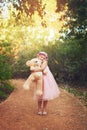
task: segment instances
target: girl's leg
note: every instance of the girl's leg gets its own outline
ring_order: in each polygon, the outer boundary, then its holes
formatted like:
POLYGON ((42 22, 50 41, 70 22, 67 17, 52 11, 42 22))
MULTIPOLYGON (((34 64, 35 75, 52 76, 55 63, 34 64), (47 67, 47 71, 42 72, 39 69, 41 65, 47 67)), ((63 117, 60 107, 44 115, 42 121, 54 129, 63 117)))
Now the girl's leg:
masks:
POLYGON ((42 100, 38 100, 38 114, 39 114, 43 113, 41 111, 42 104, 42 100))
POLYGON ((46 115, 47 114, 46 110, 48 102, 46 99, 44 102, 43 100, 43 114, 46 115))

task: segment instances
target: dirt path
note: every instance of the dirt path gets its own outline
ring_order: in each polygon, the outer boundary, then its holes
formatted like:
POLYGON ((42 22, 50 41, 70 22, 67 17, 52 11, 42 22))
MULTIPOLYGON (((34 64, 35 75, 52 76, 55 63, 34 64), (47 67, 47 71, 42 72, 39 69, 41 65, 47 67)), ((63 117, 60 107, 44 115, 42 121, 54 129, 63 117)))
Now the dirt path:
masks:
POLYGON ((59 98, 56 99, 49 102, 48 107, 48 115, 46 116, 41 116, 37 115, 37 105, 36 101, 33 100, 33 90, 27 91, 23 90, 22 86, 24 82, 25 81, 20 79, 18 80, 13 80, 12 83, 16 86, 16 90, 10 95, 8 99, 0 104, 0 130, 87 130, 87 111, 77 98, 63 90, 61 90, 61 94, 59 98))

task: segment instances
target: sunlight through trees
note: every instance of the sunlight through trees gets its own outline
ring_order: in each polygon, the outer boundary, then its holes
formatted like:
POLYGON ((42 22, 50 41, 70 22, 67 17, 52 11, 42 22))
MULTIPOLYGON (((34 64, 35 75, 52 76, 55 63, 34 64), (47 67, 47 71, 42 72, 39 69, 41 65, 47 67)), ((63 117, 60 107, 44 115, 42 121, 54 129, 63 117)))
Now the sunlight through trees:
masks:
MULTIPOLYGON (((56 8, 56 1, 52 0, 54 1, 45 1, 44 0, 43 5, 46 4, 45 9, 45 14, 42 19, 40 16, 39 16, 37 11, 36 10, 32 16, 33 17, 27 16, 27 14, 23 11, 20 15, 20 11, 15 8, 11 5, 9 6, 8 11, 9 12, 4 11, 4 12, 0 14, 1 19, 0 25, 1 23, 0 30, 0 41, 6 41, 11 43, 22 44, 34 44, 38 42, 40 43, 38 44, 45 44, 47 45, 49 41, 54 41, 56 39, 60 38, 61 34, 60 32, 65 22, 64 20, 60 21, 60 19, 65 12, 66 12, 66 8, 63 12, 57 13, 55 12, 56 8), (6 14, 4 14, 5 12, 6 14), (4 16, 6 15, 6 17, 4 16)), ((6 9, 7 11, 7 8, 6 9)))

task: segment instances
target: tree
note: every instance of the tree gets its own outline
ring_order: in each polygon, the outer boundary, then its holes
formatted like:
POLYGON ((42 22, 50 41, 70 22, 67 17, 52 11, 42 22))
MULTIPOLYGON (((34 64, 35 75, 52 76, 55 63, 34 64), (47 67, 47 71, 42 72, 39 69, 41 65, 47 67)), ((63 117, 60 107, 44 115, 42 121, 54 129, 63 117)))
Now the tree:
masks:
POLYGON ((46 13, 44 11, 45 5, 42 5, 42 0, 33 0, 35 1, 29 0, 21 0, 23 1, 19 0, 18 1, 18 3, 14 3, 14 5, 16 8, 22 12, 24 11, 27 15, 32 16, 35 12, 36 10, 38 12, 39 16, 41 16, 43 19, 43 15, 46 13))
POLYGON ((68 0, 56 0, 57 2, 57 7, 56 12, 62 11, 64 8, 65 4, 67 4, 68 0))
MULTIPOLYGON (((69 44, 67 47, 69 48, 69 55, 72 54, 71 58, 70 56, 69 59, 68 65, 67 68, 69 65, 70 70, 73 70, 74 79, 76 75, 76 79, 78 79, 78 81, 85 81, 87 80, 86 76, 87 78, 87 0, 61 0, 63 1, 57 0, 57 9, 56 11, 58 12, 62 10, 63 10, 64 6, 67 5, 68 9, 68 10, 64 16, 63 15, 63 19, 67 20, 66 21, 66 24, 63 26, 69 28, 64 32, 66 35, 67 40, 69 44), (68 40, 71 39, 71 41, 68 40), (76 46, 74 45, 75 43, 76 45, 76 46), (72 58, 73 55, 73 60, 72 58), (70 50, 71 48, 71 52, 70 50), (75 53, 74 51, 75 49, 75 53), (75 68, 76 70, 74 70, 75 68), (77 71, 77 74, 76 72, 77 71)), ((63 33, 63 28, 62 31, 63 33)), ((66 41, 65 44, 66 46, 66 41)), ((64 50, 63 51, 64 53, 64 50)), ((68 56, 67 57, 68 59, 68 56)), ((65 61, 66 63, 66 60, 65 61)))
POLYGON ((57 10, 56 10, 57 12, 61 10, 62 8, 60 7, 64 7, 65 4, 67 4, 68 8, 68 10, 66 14, 65 19, 69 18, 69 20, 67 20, 66 26, 68 26, 70 30, 69 36, 74 36, 79 39, 80 38, 86 38, 87 32, 87 0, 67 0, 63 1, 57 0, 57 10))

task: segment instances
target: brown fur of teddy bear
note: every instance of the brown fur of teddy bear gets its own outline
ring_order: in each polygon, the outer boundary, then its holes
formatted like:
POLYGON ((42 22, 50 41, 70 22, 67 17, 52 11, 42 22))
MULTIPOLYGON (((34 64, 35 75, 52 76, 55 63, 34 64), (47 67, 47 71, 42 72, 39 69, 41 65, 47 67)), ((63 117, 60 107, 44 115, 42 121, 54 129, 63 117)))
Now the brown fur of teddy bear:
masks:
POLYGON ((41 70, 41 61, 38 58, 33 58, 33 59, 29 60, 26 63, 26 65, 30 67, 30 70, 31 70, 31 74, 29 75, 28 79, 25 81, 24 85, 23 85, 24 89, 28 90, 31 87, 33 82, 35 82, 36 83, 36 95, 42 95, 42 71, 39 71, 39 70, 41 70), (38 71, 37 71, 38 70, 38 71))

